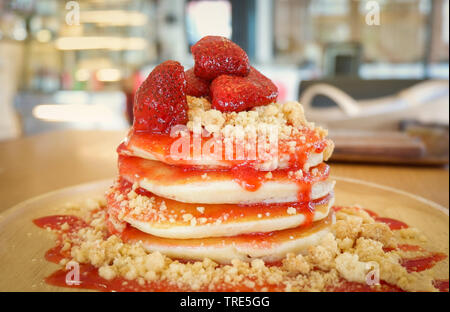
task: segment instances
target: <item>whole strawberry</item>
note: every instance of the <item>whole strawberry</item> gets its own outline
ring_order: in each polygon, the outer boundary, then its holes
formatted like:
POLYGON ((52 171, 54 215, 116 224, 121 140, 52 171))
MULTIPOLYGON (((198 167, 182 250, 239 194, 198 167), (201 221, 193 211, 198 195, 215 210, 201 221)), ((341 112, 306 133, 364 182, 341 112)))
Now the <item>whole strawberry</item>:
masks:
POLYGON ((188 120, 187 113, 188 108, 186 100, 186 80, 183 66, 178 62, 169 60, 155 67, 154 69, 140 86, 136 94, 133 110, 134 114, 134 120, 133 127, 136 132, 169 133, 172 126, 179 124, 186 124, 188 120))
POLYGON ((244 50, 227 38, 219 36, 205 36, 190 48, 195 61, 194 71, 196 76, 203 79, 211 80, 221 75, 232 75, 245 76, 249 73, 250 67, 248 56, 244 50))
POLYGON ((275 84, 269 79, 252 67, 248 76, 244 77, 225 75, 220 76, 213 80, 210 86, 210 95, 212 99, 212 108, 224 112, 237 112, 251 109, 252 107, 264 105, 274 102, 278 95, 278 90, 275 84))
POLYGON ((194 69, 192 68, 185 72, 187 85, 186 94, 192 96, 198 97, 202 97, 209 96, 209 81, 199 78, 194 74, 194 69))

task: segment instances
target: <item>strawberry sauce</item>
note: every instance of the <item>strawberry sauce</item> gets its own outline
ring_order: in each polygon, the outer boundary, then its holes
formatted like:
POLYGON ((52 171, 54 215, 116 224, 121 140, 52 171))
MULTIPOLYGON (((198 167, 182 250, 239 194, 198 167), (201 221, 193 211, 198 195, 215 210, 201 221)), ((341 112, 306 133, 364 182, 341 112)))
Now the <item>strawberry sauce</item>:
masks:
POLYGON ((308 157, 311 153, 322 153, 328 144, 326 140, 318 136, 316 132, 310 129, 303 129, 300 133, 291 137, 288 142, 294 141, 298 144, 294 152, 287 142, 282 140, 278 142, 278 150, 276 154, 268 142, 264 143, 270 146, 268 151, 266 146, 260 150, 258 146, 259 142, 254 142, 254 152, 245 147, 245 143, 237 140, 233 140, 232 144, 226 143, 220 136, 215 138, 210 135, 206 136, 196 136, 191 133, 188 138, 185 138, 187 147, 186 153, 181 153, 182 148, 172 149, 181 138, 177 135, 171 136, 167 134, 141 133, 130 131, 126 142, 121 143, 117 149, 119 155, 134 156, 134 149, 138 149, 152 155, 152 159, 160 161, 170 165, 183 166, 192 166, 198 169, 205 168, 197 159, 206 159, 215 160, 215 164, 225 168, 236 167, 234 166, 255 168, 262 163, 275 157, 283 157, 287 156, 289 160, 287 169, 292 170, 302 168, 307 161, 308 157), (215 146, 221 146, 220 149, 215 150, 215 146))
MULTIPOLYGON (((214 222, 221 218, 223 223, 238 221, 259 220, 262 218, 269 218, 284 217, 288 216, 287 209, 291 207, 295 209, 297 214, 301 214, 305 216, 306 220, 303 225, 305 226, 311 224, 315 215, 316 209, 323 214, 327 212, 328 203, 334 195, 331 193, 321 198, 306 202, 269 203, 239 204, 202 204, 204 211, 198 211, 199 204, 186 203, 180 202, 165 198, 160 197, 139 187, 134 190, 137 194, 155 199, 155 212, 132 217, 142 221, 168 223, 168 219, 172 218, 175 220, 170 224, 187 223, 182 218, 183 214, 187 213, 197 218, 205 218, 209 219, 203 224, 214 222), (163 201, 165 210, 158 209, 163 201)), ((122 209, 125 217, 132 212, 127 205, 119 207, 121 203, 115 199, 115 195, 111 194, 107 196, 108 206, 108 212, 115 212, 119 213, 122 209)), ((118 193, 125 197, 132 187, 131 183, 124 179, 120 179, 115 187, 118 193)))
POLYGON ((260 174, 262 172, 257 170, 247 166, 242 167, 238 166, 233 168, 232 167, 233 180, 237 182, 241 187, 247 191, 253 192, 258 190, 262 185, 265 180, 264 174, 260 174))
POLYGON ((449 292, 449 280, 435 280, 433 283, 433 284, 439 291, 444 292, 449 292))
POLYGON ((394 219, 381 217, 377 217, 374 219, 378 222, 381 222, 387 224, 391 230, 396 230, 408 228, 409 226, 405 223, 401 221, 394 219))
MULTIPOLYGON (((97 268, 91 265, 82 264, 80 267, 80 275, 81 285, 67 285, 66 280, 67 271, 63 269, 57 270, 45 279, 46 283, 54 286, 95 290, 105 292, 189 292, 193 291, 188 287, 181 287, 171 284, 166 281, 150 282, 139 283, 137 280, 129 280, 122 278, 115 278, 111 280, 106 280, 99 275, 97 268)), ((213 291, 223 292, 240 291, 246 292, 259 291, 266 287, 268 291, 282 291, 282 285, 271 285, 269 284, 260 286, 256 285, 252 289, 242 284, 235 286, 230 286, 225 283, 221 283, 214 288, 213 291)), ((204 287, 197 290, 198 291, 212 291, 208 287, 204 287)))
MULTIPOLYGON (((88 289, 102 291, 119 291, 123 292, 140 291, 193 291, 188 288, 180 288, 165 281, 139 283, 137 280, 127 280, 123 278, 115 278, 111 280, 107 280, 99 276, 98 270, 94 266, 87 264, 80 264, 80 285, 69 285, 65 282, 68 271, 62 268, 53 273, 45 279, 46 284, 62 287, 88 289)), ((80 229, 88 226, 85 221, 75 216, 67 215, 54 215, 33 220, 34 224, 42 228, 49 228, 69 234, 74 233, 80 229)), ((386 291, 393 292, 402 290, 386 283, 382 281, 380 286, 370 286, 352 282, 342 281, 337 285, 330 285, 326 291, 341 292, 369 292, 386 291)), ((445 259, 445 255, 435 253, 428 260, 410 259, 406 259, 401 262, 411 271, 418 271, 430 268, 435 265, 438 261, 445 259)), ((283 285, 266 285, 256 286, 250 289, 242 284, 237 287, 228 285, 225 283, 218 283, 221 284, 213 289, 205 288, 198 291, 259 291, 266 287, 268 291, 283 291, 283 285)), ((61 239, 57 239, 57 245, 46 252, 45 258, 50 262, 59 263, 61 259, 70 257, 62 251, 61 239)), ((434 280, 435 287, 444 292, 448 292, 449 284, 448 280, 434 280)), ((402 249, 415 251, 419 249, 412 244, 410 248, 405 245, 398 248, 402 249)), ((254 238, 260 239, 260 233, 248 234, 254 238)))
POLYGON ((402 266, 406 268, 408 272, 420 272, 431 268, 437 263, 441 261, 446 259, 448 257, 443 253, 431 253, 431 255, 427 256, 417 257, 419 258, 406 259, 402 259, 401 262, 402 266))
MULTIPOLYGON (((247 166, 243 167, 239 166, 230 170, 226 169, 203 170, 190 166, 172 166, 155 161, 142 159, 142 158, 119 155, 119 175, 131 182, 135 182, 145 178, 160 185, 166 185, 183 184, 208 181, 225 181, 234 180, 244 189, 252 192, 256 191, 261 187, 262 183, 269 180, 266 176, 267 172, 256 170, 247 166)), ((329 165, 322 163, 315 168, 315 174, 310 172, 303 173, 301 177, 297 177, 293 176, 294 172, 288 169, 280 169, 271 172, 272 177, 269 181, 292 182, 298 183, 299 188, 299 201, 308 201, 312 184, 326 180, 329 175, 329 165)))
MULTIPOLYGON (((366 212, 372 217, 375 221, 384 223, 388 225, 391 230, 397 230, 409 228, 409 226, 405 223, 399 220, 390 218, 380 217, 374 212, 368 209, 362 209, 366 212)), ((344 207, 339 207, 335 208, 336 212, 344 207)))
POLYGON ((387 283, 383 281, 380 281, 380 285, 372 286, 365 284, 354 282, 350 282, 342 279, 338 286, 330 286, 327 291, 334 292, 403 292, 403 290, 393 285, 387 283))
POLYGON ((188 248, 211 247, 223 248, 225 246, 232 246, 239 248, 248 246, 259 249, 272 248, 291 241, 305 237, 324 229, 330 225, 332 221, 333 214, 331 212, 328 217, 316 222, 312 225, 303 225, 296 227, 277 231, 265 232, 257 232, 232 236, 183 239, 175 239, 156 236, 145 233, 128 225, 119 235, 124 242, 132 243, 139 242, 144 243, 146 247, 157 250, 161 248, 180 246, 188 248))

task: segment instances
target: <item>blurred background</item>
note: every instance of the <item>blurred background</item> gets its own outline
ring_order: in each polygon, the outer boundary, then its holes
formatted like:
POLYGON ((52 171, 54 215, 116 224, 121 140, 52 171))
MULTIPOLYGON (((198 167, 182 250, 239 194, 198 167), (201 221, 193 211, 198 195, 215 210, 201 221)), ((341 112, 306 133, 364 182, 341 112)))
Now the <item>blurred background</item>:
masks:
POLYGON ((179 60, 187 69, 194 65, 189 47, 202 37, 209 34, 227 36, 247 51, 253 65, 274 81, 279 87, 279 101, 301 100, 310 119, 329 127, 337 146, 335 160, 402 161, 429 164, 444 164, 448 162, 449 0, 304 0, 83 0, 73 1, 51 0, 0 0, 0 141, 45 132, 66 129, 119 130, 128 128, 133 95, 140 83, 156 64, 168 59, 179 60))

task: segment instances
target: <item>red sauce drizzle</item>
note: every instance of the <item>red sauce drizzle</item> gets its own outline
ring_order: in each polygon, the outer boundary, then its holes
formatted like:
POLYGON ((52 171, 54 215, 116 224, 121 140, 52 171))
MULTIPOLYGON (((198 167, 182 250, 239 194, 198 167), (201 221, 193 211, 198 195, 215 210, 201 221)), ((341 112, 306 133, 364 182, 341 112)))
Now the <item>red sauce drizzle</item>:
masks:
POLYGON ((375 219, 375 221, 380 222, 387 224, 390 228, 392 230, 396 230, 408 228, 409 226, 405 223, 401 221, 394 219, 382 217, 379 217, 378 214, 368 209, 364 209, 371 217, 375 219))
POLYGON ((70 215, 51 215, 53 216, 48 216, 33 220, 33 223, 39 227, 44 228, 49 228, 55 230, 67 232, 71 232, 78 231, 79 229, 87 227, 87 223, 85 221, 78 217, 70 215), (62 230, 61 226, 62 227, 66 222, 68 226, 67 230, 62 230))
POLYGON ((61 260, 65 258, 65 254, 64 256, 62 250, 63 246, 60 244, 59 244, 54 247, 50 248, 45 254, 45 259, 50 262, 58 264, 61 260))
MULTIPOLYGON (((267 203, 235 204, 210 204, 205 206, 209 208, 208 216, 214 219, 223 216, 225 210, 229 220, 233 220, 250 216, 267 213, 268 211, 275 216, 281 213, 284 214, 287 208, 291 207, 296 209, 297 213, 304 215, 305 221, 302 226, 307 226, 312 224, 317 206, 328 203, 333 194, 331 193, 323 197, 306 202, 267 203)), ((121 178, 118 183, 117 190, 124 194, 128 193, 131 190, 132 184, 125 179, 121 178)), ((134 190, 137 194, 148 197, 157 196, 150 192, 142 188, 139 187, 134 190)), ((188 209, 193 205, 191 204, 181 203, 177 202, 177 205, 181 205, 182 208, 188 209)), ((168 207, 170 208, 172 204, 172 200, 168 199, 164 199, 168 207)), ((111 207, 114 205, 110 203, 111 207)), ((193 206, 196 207, 195 203, 193 206)))
MULTIPOLYGON (((193 291, 189 288, 184 289, 171 285, 164 281, 139 283, 137 280, 127 280, 123 278, 115 278, 111 280, 107 280, 99 276, 98 269, 91 265, 85 264, 80 264, 80 273, 81 285, 67 285, 66 280, 67 271, 63 269, 58 270, 46 278, 45 282, 51 285, 62 287, 88 289, 103 291, 137 292, 148 291, 158 292, 161 291, 193 291)), ((49 228, 69 233, 73 233, 84 227, 88 227, 88 224, 78 217, 69 215, 54 215, 33 220, 33 223, 42 228, 49 228), (64 223, 68 223, 68 228, 64 230, 61 228, 64 223)), ((337 285, 330 285, 326 291, 337 292, 396 292, 403 291, 399 288, 381 281, 381 285, 373 286, 343 280, 337 285)), ((402 259, 402 265, 407 268, 408 272, 421 271, 431 268, 438 262, 444 260, 447 256, 441 253, 433 253, 431 256, 413 259, 402 259)), ((270 291, 283 291, 283 285, 261 285, 251 289, 243 285, 235 286, 231 286, 221 282, 214 291, 260 291, 264 286, 270 291)), ((60 260, 69 256, 61 251, 62 246, 59 239, 58 244, 46 252, 45 258, 50 262, 59 263, 60 260)), ((449 280, 434 280, 434 286, 441 291, 445 292, 449 291, 449 280)), ((419 251, 422 247, 411 245, 398 245, 398 249, 409 251, 419 251)), ((270 233, 254 233, 249 235, 255 236, 263 234, 270 237, 270 233)), ((269 265, 281 265, 280 261, 269 265)), ((209 291, 207 287, 198 291, 209 291)), ((337 211, 343 207, 333 207, 337 211)))
MULTIPOLYGON (((129 133, 127 142, 121 143, 117 149, 118 153, 124 155, 133 155, 128 146, 134 146, 152 153, 160 160, 169 164, 180 165, 183 163, 187 165, 196 163, 191 160, 186 159, 181 161, 173 159, 170 152, 172 144, 180 138, 178 136, 172 137, 167 135, 144 133, 135 133, 132 128, 129 133)), ((290 146, 283 140, 278 143, 278 154, 290 155, 289 164, 290 169, 298 168, 302 168, 306 162, 309 154, 313 152, 318 153, 323 152, 327 145, 327 140, 320 137, 314 130, 308 129, 303 129, 302 132, 290 138, 288 142, 297 141, 297 149, 292 153, 290 146)), ((226 148, 222 141, 223 137, 219 137, 212 140, 222 143, 222 147, 220 152, 222 161, 232 165, 253 167, 261 162, 265 159, 261 159, 260 149, 257 144, 256 151, 257 159, 252 159, 238 160, 237 153, 238 149, 243 149, 242 142, 238 141, 233 142, 232 159, 227 154, 226 148)), ((207 150, 211 154, 210 145, 212 138, 209 136, 204 138, 200 137, 195 139, 201 144, 201 152, 207 150)), ((199 152, 194 150, 194 135, 190 132, 189 145, 189 156, 192 157, 199 152)), ((264 154, 269 152, 265 146, 264 154)), ((246 156, 249 151, 245 151, 246 156)))
POLYGON ((368 209, 364 209, 364 211, 368 213, 372 218, 377 218, 378 216, 378 214, 368 209))
POLYGON ((295 204, 293 207, 297 208, 297 211, 299 211, 304 214, 305 218, 305 221, 303 225, 305 227, 311 226, 314 220, 314 207, 311 206, 310 202, 306 203, 303 203, 299 209, 298 209, 295 204))
MULTIPOLYGON (((67 271, 62 269, 55 272, 46 278, 45 280, 48 284, 61 287, 88 289, 96 290, 106 292, 116 291, 117 292, 172 292, 193 291, 189 288, 181 288, 175 285, 172 285, 165 281, 139 283, 135 280, 127 280, 123 278, 115 278, 111 280, 107 280, 99 276, 98 271, 94 266, 82 264, 84 265, 80 265, 80 285, 68 285, 66 282, 66 277, 67 271)), ((262 287, 267 287, 268 291, 282 291, 282 285, 266 285, 261 286, 257 285, 253 288, 250 288, 242 284, 236 287, 225 283, 220 283, 214 290, 219 292, 242 291, 250 292, 251 291, 261 291, 262 287)), ((207 286, 198 290, 199 291, 210 291, 207 286)))
MULTIPOLYGON (((127 280, 123 278, 115 278, 111 280, 107 280, 99 276, 98 271, 93 265, 80 265, 81 285, 66 285, 66 277, 67 271, 62 269, 58 270, 46 278, 45 282, 51 285, 62 287, 88 289, 96 290, 106 292, 116 291, 119 292, 160 292, 191 291, 193 290, 180 288, 163 281, 150 283, 147 282, 142 285, 134 280, 127 280)), ((403 290, 382 280, 378 286, 370 286, 366 284, 359 283, 342 280, 337 286, 329 286, 326 290, 330 292, 403 292, 403 290)), ((263 286, 256 286, 251 289, 243 285, 241 285, 236 288, 223 283, 216 288, 215 291, 260 291, 263 286)), ((449 292, 449 280, 436 280, 432 283, 440 292, 449 292)), ((282 291, 282 285, 266 285, 269 291, 282 291)), ((199 291, 208 291, 208 289, 199 289, 199 291)))
POLYGON ((107 280, 99 276, 97 268, 91 265, 83 264, 80 267, 80 285, 68 285, 66 282, 66 276, 68 271, 61 269, 53 273, 45 279, 45 282, 51 285, 63 287, 98 290, 98 291, 109 292, 115 291, 122 292, 132 292, 155 291, 153 292, 162 291, 176 291, 176 289, 171 289, 164 282, 140 285, 136 280, 127 280, 123 278, 115 278, 111 280, 107 280))
POLYGON ((379 222, 382 222, 387 224, 391 230, 396 230, 408 228, 409 226, 405 223, 401 221, 395 219, 380 217, 376 217, 375 220, 379 222))
POLYGON ((410 259, 402 259, 401 261, 401 265, 406 268, 408 272, 418 272, 426 270, 432 268, 436 263, 446 259, 447 257, 445 254, 441 253, 433 253, 429 256, 421 257, 410 259))
POLYGON ((425 250, 421 247, 416 245, 404 244, 400 244, 396 247, 400 250, 405 251, 423 251, 425 250))
MULTIPOLYGON (((201 169, 191 166, 177 166, 175 170, 174 166, 166 165, 167 169, 155 168, 155 162, 134 157, 119 155, 119 174, 132 182, 136 179, 146 177, 157 180, 163 183, 182 183, 189 179, 200 180, 202 175, 206 173, 214 179, 231 179, 238 183, 245 190, 254 192, 258 190, 266 179, 267 172, 254 169, 246 164, 233 167, 231 170, 225 169, 201 169)), ((310 172, 304 173, 302 177, 298 179, 289 172, 295 172, 290 169, 279 169, 271 171, 273 178, 282 181, 289 181, 297 183, 298 187, 298 201, 310 201, 311 187, 313 183, 326 180, 329 175, 329 166, 323 163, 316 167, 315 175, 310 172)))
POLYGON ((383 251, 388 252, 390 252, 394 250, 411 251, 411 252, 426 251, 421 247, 416 245, 404 244, 400 244, 396 247, 398 248, 388 247, 383 247, 383 251))
POLYGON ((433 285, 438 289, 442 292, 449 292, 449 281, 448 279, 446 280, 437 280, 433 281, 433 285))
POLYGON ((380 285, 374 286, 370 286, 366 284, 341 280, 337 285, 328 287, 327 291, 336 292, 403 292, 403 290, 393 285, 387 283, 383 281, 380 281, 380 285))
POLYGON ((124 142, 123 142, 121 143, 120 143, 116 150, 117 153, 120 154, 127 154, 127 150, 126 146, 124 142))
MULTIPOLYGON (((62 233, 67 233, 69 234, 77 232, 80 229, 87 227, 88 225, 85 221, 78 217, 71 215, 52 215, 33 220, 34 224, 41 228, 48 228, 59 231, 62 233), (67 228, 63 227, 64 224, 67 224, 67 228)), ((48 250, 45 255, 45 259, 50 262, 58 264, 61 260, 70 256, 68 251, 64 252, 60 249, 63 247, 61 243, 60 238, 58 238, 56 246, 48 250)))
POLYGON ((237 182, 241 187, 247 191, 253 192, 258 190, 261 186, 265 179, 263 178, 266 173, 257 170, 251 167, 245 166, 237 166, 231 169, 233 176, 233 180, 237 182))

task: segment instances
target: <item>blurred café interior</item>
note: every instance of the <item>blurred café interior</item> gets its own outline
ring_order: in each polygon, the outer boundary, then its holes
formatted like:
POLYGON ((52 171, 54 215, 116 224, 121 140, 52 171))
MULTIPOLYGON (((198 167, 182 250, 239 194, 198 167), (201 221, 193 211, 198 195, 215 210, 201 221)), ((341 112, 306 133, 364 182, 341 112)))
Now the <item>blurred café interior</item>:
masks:
POLYGON ((275 82, 279 89, 279 101, 301 100, 308 118, 328 127, 336 143, 336 160, 410 162, 428 164, 447 164, 448 158, 449 0, 245 0, 82 0, 74 1, 52 0, 0 0, 0 141, 67 129, 88 130, 125 130, 129 125, 133 96, 138 86, 156 64, 168 59, 179 60, 187 69, 194 65, 189 47, 205 35, 220 35, 230 38, 246 50, 254 66, 275 82))

